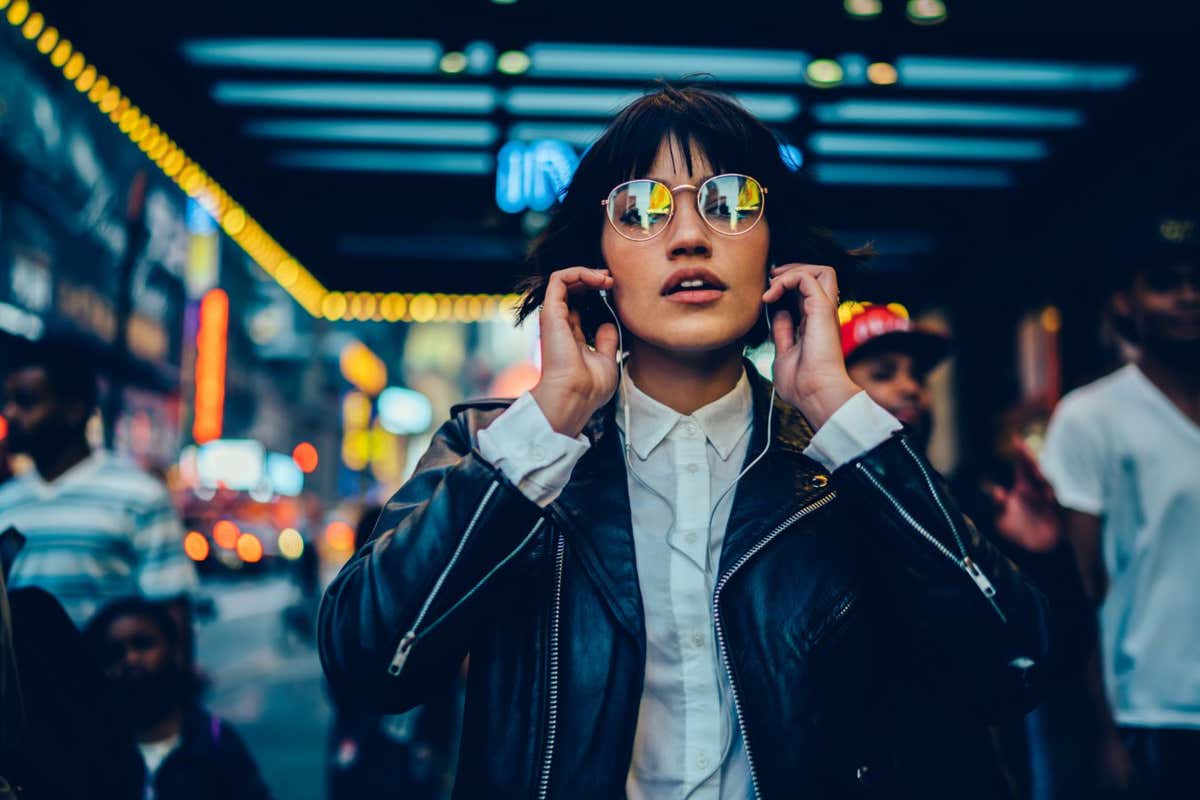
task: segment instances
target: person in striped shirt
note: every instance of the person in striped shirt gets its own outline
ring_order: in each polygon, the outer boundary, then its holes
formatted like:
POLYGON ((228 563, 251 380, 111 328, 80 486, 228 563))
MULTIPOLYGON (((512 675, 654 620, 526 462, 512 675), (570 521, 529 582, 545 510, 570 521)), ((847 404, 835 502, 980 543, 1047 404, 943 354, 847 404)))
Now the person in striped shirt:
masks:
POLYGON ((5 375, 3 413, 9 424, 9 446, 13 452, 27 454, 35 466, 0 486, 0 531, 13 526, 28 538, 11 569, 10 586, 38 586, 53 594, 80 627, 102 606, 116 598, 138 595, 165 600, 178 600, 175 611, 181 622, 187 620, 186 597, 198 584, 194 566, 183 550, 181 524, 169 501, 167 488, 128 459, 111 452, 91 449, 84 430, 97 404, 96 375, 84 354, 64 340, 31 343, 12 353, 5 375))

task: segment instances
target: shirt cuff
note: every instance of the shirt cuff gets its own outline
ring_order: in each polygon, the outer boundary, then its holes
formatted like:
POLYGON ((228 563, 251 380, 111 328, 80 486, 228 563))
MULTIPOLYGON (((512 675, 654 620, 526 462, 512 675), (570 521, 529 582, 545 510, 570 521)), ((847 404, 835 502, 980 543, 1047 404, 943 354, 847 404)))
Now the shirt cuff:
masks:
POLYGON ((479 453, 506 476, 527 498, 544 508, 554 501, 569 481, 574 466, 591 445, 583 434, 574 438, 555 432, 530 393, 526 392, 488 426, 477 434, 479 453))
POLYGON ((839 407, 820 429, 815 433, 804 453, 832 471, 850 462, 887 440, 895 432, 902 429, 901 423, 892 415, 871 399, 865 391, 860 391, 839 407))

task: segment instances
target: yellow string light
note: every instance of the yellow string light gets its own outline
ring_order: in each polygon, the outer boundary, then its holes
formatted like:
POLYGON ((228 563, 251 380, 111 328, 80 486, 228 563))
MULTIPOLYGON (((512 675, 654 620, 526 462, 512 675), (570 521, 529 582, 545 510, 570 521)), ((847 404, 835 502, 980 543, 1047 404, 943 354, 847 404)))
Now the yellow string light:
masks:
POLYGON ((29 0, 0 0, 0 10, 11 25, 20 27, 24 37, 74 84, 76 89, 87 96, 155 164, 217 219, 225 221, 234 208, 242 215, 243 234, 248 230, 250 235, 229 235, 268 273, 281 280, 280 284, 312 316, 322 316, 322 301, 329 292, 316 278, 261 229, 229 196, 222 187, 197 165, 105 76, 51 26, 47 26, 43 14, 32 11, 29 0))
POLYGON ((332 321, 437 322, 470 322, 494 319, 510 315, 519 299, 519 295, 493 295, 419 294, 330 291, 279 244, 219 184, 181 150, 177 144, 78 51, 25 0, 0 0, 0 10, 12 26, 20 26, 22 35, 95 105, 169 178, 200 203, 222 226, 226 233, 270 275, 311 315, 332 321))

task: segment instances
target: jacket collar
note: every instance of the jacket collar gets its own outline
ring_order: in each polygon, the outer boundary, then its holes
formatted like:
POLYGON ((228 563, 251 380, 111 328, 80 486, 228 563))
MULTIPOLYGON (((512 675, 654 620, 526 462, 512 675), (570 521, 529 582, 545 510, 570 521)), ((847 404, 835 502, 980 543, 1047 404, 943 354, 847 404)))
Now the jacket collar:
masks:
MULTIPOLYGON (((614 617, 645 648, 644 615, 636 565, 625 462, 616 418, 616 397, 593 416, 584 432, 593 443, 572 472, 572 479, 548 511, 563 527, 583 569, 597 587, 614 617)), ((722 571, 753 546, 776 523, 825 486, 813 478, 825 470, 802 452, 812 436, 811 427, 799 412, 773 397, 771 383, 760 377, 753 366, 746 361, 746 375, 752 395, 753 426, 744 466, 759 456, 767 440, 766 422, 771 413, 771 445, 764 457, 738 483, 725 536, 721 561, 722 571)))

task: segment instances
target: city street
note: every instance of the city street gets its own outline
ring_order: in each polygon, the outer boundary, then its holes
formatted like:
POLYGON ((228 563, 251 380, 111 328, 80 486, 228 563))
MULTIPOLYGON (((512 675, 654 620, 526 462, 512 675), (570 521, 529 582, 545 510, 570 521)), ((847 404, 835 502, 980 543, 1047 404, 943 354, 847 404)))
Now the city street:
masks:
POLYGON ((231 582, 208 579, 201 590, 213 598, 216 608, 216 619, 199 624, 197 634, 198 661, 211 682, 205 699, 211 711, 235 726, 249 746, 276 800, 318 800, 325 796, 325 771, 324 748, 331 714, 314 645, 285 638, 281 611, 299 597, 296 589, 286 578, 273 576, 231 582))

